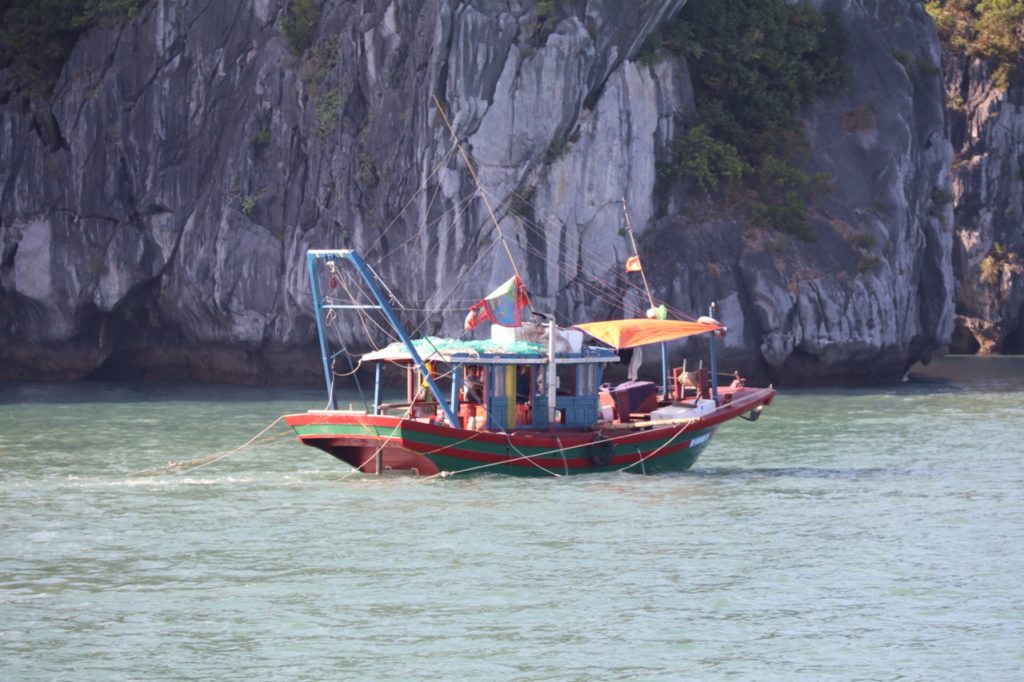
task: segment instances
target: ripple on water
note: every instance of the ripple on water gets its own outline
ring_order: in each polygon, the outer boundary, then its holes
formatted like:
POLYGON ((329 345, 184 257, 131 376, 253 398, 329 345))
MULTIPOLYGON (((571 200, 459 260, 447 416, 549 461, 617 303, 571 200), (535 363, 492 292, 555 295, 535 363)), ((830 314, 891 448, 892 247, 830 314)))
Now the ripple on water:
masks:
MULTIPOLYGON (((992 389, 982 376, 977 384, 933 381, 878 391, 785 391, 757 424, 728 425, 691 473, 649 477, 624 474, 533 480, 488 476, 427 481, 350 476, 342 464, 286 439, 189 472, 135 477, 130 474, 227 451, 281 415, 317 403, 320 394, 102 385, 0 390, 0 646, 10 679, 222 677, 400 679, 643 679, 718 678, 1013 679, 1024 666, 1024 599, 1019 570, 1024 550, 1024 468, 1018 443, 1024 382, 992 389)), ((1021 370, 1020 362, 1000 365, 997 375, 1021 370)))

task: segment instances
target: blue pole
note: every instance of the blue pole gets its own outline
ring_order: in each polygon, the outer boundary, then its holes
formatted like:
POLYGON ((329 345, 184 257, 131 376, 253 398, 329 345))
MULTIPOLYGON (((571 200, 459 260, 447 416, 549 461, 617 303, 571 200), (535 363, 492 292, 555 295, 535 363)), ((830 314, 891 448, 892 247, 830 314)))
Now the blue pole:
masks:
POLYGON ((463 370, 461 365, 452 366, 451 375, 451 381, 450 402, 452 411, 455 412, 458 404, 458 397, 459 389, 462 385, 463 381, 462 376, 463 370))
POLYGON ((460 428, 458 420, 452 409, 445 401, 437 385, 391 306, 381 290, 375 277, 359 254, 351 250, 341 250, 337 251, 310 251, 315 254, 334 254, 345 258, 352 263, 368 286, 372 294, 389 323, 395 331, 406 348, 418 369, 427 382, 433 396, 451 426, 455 428, 460 428))
POLYGON ((316 275, 315 263, 319 256, 318 252, 308 251, 307 256, 307 264, 314 310, 322 359, 328 402, 331 409, 337 409, 336 400, 334 395, 330 365, 329 354, 326 340, 321 308, 321 298, 318 281, 316 275))
POLYGON ((668 384, 668 370, 667 347, 665 343, 661 343, 662 382, 662 394, 667 400, 669 391, 668 384))
MULTIPOLYGON (((711 383, 712 387, 712 396, 717 404, 718 398, 718 378, 717 355, 717 348, 718 334, 712 331, 710 342, 711 383)), ((712 302, 709 307, 709 317, 715 319, 716 309, 717 307, 715 302, 712 302)))

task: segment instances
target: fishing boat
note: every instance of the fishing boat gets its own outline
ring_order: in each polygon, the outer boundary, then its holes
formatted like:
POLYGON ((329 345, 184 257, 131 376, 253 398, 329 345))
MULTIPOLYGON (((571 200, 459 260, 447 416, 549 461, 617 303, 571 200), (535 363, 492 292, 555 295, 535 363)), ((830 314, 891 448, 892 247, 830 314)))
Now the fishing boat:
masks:
POLYGON ((555 476, 604 472, 659 473, 684 471, 692 467, 721 425, 738 417, 754 421, 775 396, 774 387, 751 388, 737 372, 720 386, 715 347, 726 328, 711 316, 692 320, 660 319, 655 310, 651 317, 583 323, 561 328, 551 318, 521 320, 526 294, 518 275, 472 308, 466 327, 492 321, 489 339, 412 337, 402 322, 396 297, 355 250, 310 250, 306 255, 327 394, 326 408, 284 416, 303 444, 318 448, 365 474, 414 474, 425 477, 485 473, 525 476, 555 476), (613 385, 603 381, 607 366, 619 362, 621 350, 698 335, 710 337, 710 366, 667 368, 664 350, 660 382, 632 380, 613 385), (337 325, 343 313, 374 314, 397 341, 352 359, 344 340, 353 336, 337 325), (335 386, 341 376, 371 373, 374 378, 372 397, 365 396, 363 408, 339 408, 335 386), (385 370, 404 372, 405 397, 384 402, 385 370), (345 285, 345 274, 354 278, 355 286, 345 285), (354 289, 362 292, 366 300, 352 296, 354 289), (349 360, 351 369, 338 365, 349 360))

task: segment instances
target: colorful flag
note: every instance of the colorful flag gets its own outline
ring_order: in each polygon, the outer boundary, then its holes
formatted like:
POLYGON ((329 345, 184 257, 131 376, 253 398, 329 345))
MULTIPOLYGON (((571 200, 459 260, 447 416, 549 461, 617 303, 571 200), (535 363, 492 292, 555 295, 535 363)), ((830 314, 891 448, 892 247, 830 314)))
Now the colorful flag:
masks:
POLYGON ((513 276, 481 301, 471 307, 465 321, 465 329, 468 330, 486 321, 490 321, 504 326, 517 327, 522 325, 522 309, 529 305, 527 291, 518 276, 513 276))
POLYGON ((642 268, 638 254, 628 258, 625 264, 625 268, 626 272, 638 272, 642 271, 642 268))

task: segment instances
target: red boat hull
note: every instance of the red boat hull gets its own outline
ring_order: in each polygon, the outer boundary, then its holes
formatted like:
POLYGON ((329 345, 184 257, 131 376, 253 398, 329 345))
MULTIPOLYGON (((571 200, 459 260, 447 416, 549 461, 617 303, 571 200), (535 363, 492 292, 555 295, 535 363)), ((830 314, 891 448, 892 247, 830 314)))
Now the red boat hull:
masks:
POLYGON ((637 422, 584 429, 554 429, 540 430, 521 428, 505 432, 454 428, 435 419, 378 415, 341 411, 320 411, 285 416, 304 444, 319 448, 364 473, 404 472, 427 476, 460 473, 500 473, 522 476, 542 476, 619 471, 657 473, 686 470, 692 466, 721 424, 752 412, 773 401, 775 389, 738 388, 722 390, 719 406, 705 415, 668 424, 637 422))

